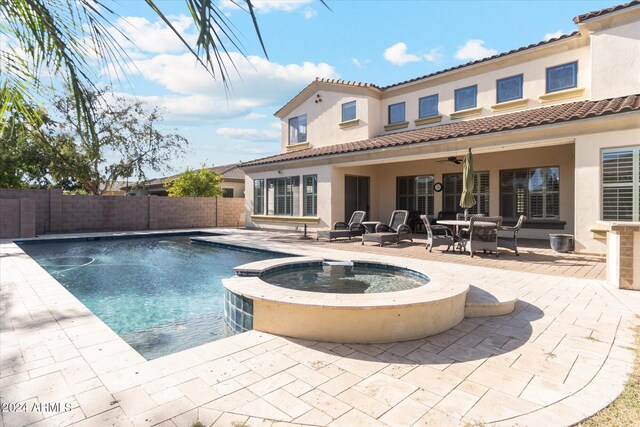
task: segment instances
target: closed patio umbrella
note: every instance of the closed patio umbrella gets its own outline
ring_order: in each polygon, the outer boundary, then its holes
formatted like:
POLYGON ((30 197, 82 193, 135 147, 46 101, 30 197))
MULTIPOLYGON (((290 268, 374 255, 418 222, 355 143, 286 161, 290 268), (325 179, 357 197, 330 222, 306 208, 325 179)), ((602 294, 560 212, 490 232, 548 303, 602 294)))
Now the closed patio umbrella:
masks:
POLYGON ((471 148, 470 148, 464 159, 463 164, 463 189, 459 203, 460 207, 465 208, 465 221, 468 217, 468 208, 472 207, 477 203, 473 195, 474 183, 473 158, 472 157, 471 148))

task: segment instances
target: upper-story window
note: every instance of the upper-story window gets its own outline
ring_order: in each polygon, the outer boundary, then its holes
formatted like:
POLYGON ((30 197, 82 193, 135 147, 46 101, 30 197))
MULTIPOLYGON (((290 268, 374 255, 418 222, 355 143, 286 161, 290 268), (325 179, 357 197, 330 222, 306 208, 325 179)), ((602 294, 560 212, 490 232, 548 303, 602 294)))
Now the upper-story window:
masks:
POLYGON ((307 114, 295 117, 289 119, 289 145, 307 142, 307 114))
POLYGON ((477 85, 473 85, 455 90, 455 111, 466 110, 466 109, 475 108, 477 105, 477 85))
POLYGON ((419 118, 423 118, 430 117, 438 115, 438 94, 434 95, 428 96, 419 99, 419 118))
POLYGON ((342 104, 342 122, 344 122, 357 119, 356 118, 356 101, 353 101, 342 104))
POLYGON ((405 122, 405 102, 400 103, 392 104, 388 106, 388 123, 393 124, 405 122))
POLYGON ((577 70, 578 62, 573 62, 557 66, 546 68, 546 92, 548 93, 577 87, 577 70))
POLYGON ((509 77, 503 79, 497 80, 497 103, 505 102, 512 100, 521 99, 523 96, 523 74, 509 77))

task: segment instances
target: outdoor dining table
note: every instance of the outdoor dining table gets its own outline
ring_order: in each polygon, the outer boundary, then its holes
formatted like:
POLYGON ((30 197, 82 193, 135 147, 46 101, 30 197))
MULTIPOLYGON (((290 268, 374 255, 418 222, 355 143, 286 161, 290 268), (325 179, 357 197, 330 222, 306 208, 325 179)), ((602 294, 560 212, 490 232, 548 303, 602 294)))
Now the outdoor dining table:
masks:
MULTIPOLYGON (((469 227, 472 221, 468 220, 438 220, 438 225, 446 225, 455 227, 454 239, 458 239, 457 243, 461 251, 462 249, 460 245, 459 232, 460 227, 469 227)), ((493 227, 497 228, 497 224, 493 222, 485 221, 475 221, 474 225, 481 227, 493 227)), ((454 249, 455 251, 455 244, 454 249)))

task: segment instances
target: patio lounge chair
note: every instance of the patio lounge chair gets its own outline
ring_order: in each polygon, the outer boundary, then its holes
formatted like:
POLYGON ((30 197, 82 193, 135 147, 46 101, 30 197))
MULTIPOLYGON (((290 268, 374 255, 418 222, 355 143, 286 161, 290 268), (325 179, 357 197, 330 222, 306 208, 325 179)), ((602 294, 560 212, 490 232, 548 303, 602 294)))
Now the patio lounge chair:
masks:
POLYGON ((525 215, 521 215, 518 220, 515 226, 501 226, 498 231, 504 231, 513 232, 513 235, 508 237, 499 237, 499 242, 501 247, 505 247, 514 249, 516 256, 519 256, 518 247, 518 239, 517 241, 519 231, 522 227, 524 222, 528 219, 525 215), (507 244, 504 244, 506 240, 507 244))
POLYGON ((468 237, 463 237, 461 241, 462 248, 470 253, 471 257, 473 257, 475 251, 482 250, 485 254, 487 251, 494 252, 498 257, 497 232, 501 225, 503 219, 500 215, 496 217, 471 217, 468 237), (492 223, 489 225, 486 223, 492 223))
POLYGON ((355 236, 360 236, 364 234, 365 230, 364 226, 362 224, 366 216, 366 211, 354 211, 348 224, 341 221, 334 223, 332 230, 318 230, 316 240, 322 237, 329 240, 341 238, 346 238, 350 239, 355 236))
POLYGON ((454 237, 452 231, 448 227, 441 225, 431 225, 426 214, 420 216, 426 230, 427 238, 427 243, 425 248, 432 252, 433 247, 443 245, 447 245, 447 252, 453 244, 454 246, 454 237))
POLYGON ((398 245, 401 240, 409 240, 413 243, 411 228, 407 225, 408 215, 408 211, 404 210, 397 210, 392 213, 389 225, 383 224, 377 224, 375 233, 365 233, 362 237, 362 245, 366 241, 370 241, 378 243, 382 246, 386 243, 390 242, 394 242, 398 245))

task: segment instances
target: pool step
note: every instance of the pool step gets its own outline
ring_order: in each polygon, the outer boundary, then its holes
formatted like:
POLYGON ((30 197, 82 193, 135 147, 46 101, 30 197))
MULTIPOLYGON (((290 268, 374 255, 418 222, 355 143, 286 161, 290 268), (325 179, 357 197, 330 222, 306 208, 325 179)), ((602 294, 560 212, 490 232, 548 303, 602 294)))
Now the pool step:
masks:
POLYGON ((514 311, 517 298, 515 293, 500 287, 484 286, 481 288, 470 284, 469 290, 466 296, 465 313, 465 317, 475 317, 498 316, 508 314, 514 311))

